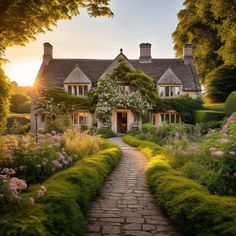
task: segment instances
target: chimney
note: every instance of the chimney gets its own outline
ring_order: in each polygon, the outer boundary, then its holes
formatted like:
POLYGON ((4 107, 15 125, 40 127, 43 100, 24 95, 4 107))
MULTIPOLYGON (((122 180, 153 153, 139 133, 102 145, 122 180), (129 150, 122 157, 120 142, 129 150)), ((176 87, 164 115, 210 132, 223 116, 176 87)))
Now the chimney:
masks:
POLYGON ((149 43, 141 43, 140 46, 140 53, 139 62, 142 63, 152 63, 151 50, 151 46, 153 46, 149 43))
POLYGON ((53 57, 53 47, 50 43, 46 42, 44 44, 44 50, 43 59, 43 63, 44 65, 48 65, 50 61, 53 57))
POLYGON ((184 44, 183 49, 183 54, 184 64, 189 64, 193 62, 192 44, 184 44))

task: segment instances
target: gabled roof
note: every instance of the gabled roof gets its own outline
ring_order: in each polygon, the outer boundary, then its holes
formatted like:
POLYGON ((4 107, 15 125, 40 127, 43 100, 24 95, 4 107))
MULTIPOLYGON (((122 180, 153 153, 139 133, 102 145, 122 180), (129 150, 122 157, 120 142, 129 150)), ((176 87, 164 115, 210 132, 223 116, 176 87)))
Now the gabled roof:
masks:
POLYGON ((168 68, 166 71, 160 78, 157 82, 158 85, 182 85, 182 83, 176 75, 172 70, 171 68, 168 68))
POLYGON ((100 77, 99 79, 101 79, 105 78, 105 76, 112 73, 113 69, 117 67, 119 64, 120 60, 124 60, 127 63, 131 70, 135 70, 136 69, 132 66, 134 65, 131 65, 127 57, 123 54, 122 49, 121 50, 120 54, 116 57, 112 63, 103 73, 100 77))
POLYGON ((90 84, 91 82, 91 81, 83 72, 79 67, 80 66, 76 65, 75 69, 70 73, 64 81, 64 84, 82 84, 80 83, 90 84))
MULTIPOLYGON (((92 83, 92 86, 95 87, 99 79, 105 74, 111 72, 111 69, 115 67, 119 61, 120 54, 114 59, 109 60, 87 59, 52 59, 48 65, 42 65, 39 73, 36 79, 36 84, 41 88, 49 88, 53 86, 64 87, 63 83, 64 81, 74 69, 78 65, 81 71, 89 78, 92 83)), ((194 65, 190 63, 185 65, 183 59, 158 59, 152 58, 152 63, 140 63, 138 59, 127 59, 122 52, 122 57, 125 57, 126 62, 132 67, 136 69, 141 70, 148 75, 154 79, 155 83, 157 83, 165 72, 170 68, 182 84, 183 86, 183 90, 196 91, 201 91, 200 83, 199 83, 194 65)))

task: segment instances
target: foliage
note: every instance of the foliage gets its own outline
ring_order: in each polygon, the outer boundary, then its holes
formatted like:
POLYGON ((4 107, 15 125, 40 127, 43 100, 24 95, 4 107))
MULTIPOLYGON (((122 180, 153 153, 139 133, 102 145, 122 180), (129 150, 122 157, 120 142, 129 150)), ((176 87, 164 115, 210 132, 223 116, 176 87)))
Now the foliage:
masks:
POLYGON ((236 74, 236 67, 223 65, 214 70, 210 73, 208 75, 206 78, 206 85, 207 97, 211 102, 215 102, 217 103, 221 102, 225 102, 226 99, 232 91, 236 90, 236 84, 235 80, 236 74))
POLYGON ((11 98, 11 103, 10 110, 11 112, 20 113, 29 113, 30 111, 30 106, 28 106, 28 104, 30 105, 30 97, 23 93, 15 93, 17 94, 13 94, 11 98), (26 112, 24 111, 25 107, 26 106, 27 106, 27 110, 26 112))
POLYGON ((235 43, 236 39, 235 20, 235 0, 230 1, 226 0, 216 1, 218 0, 212 0, 208 1, 202 0, 194 1, 196 0, 185 0, 184 3, 185 8, 178 13, 178 18, 179 22, 173 36, 175 44, 174 48, 175 48, 177 56, 181 56, 182 52, 183 44, 188 43, 192 43, 194 48, 194 59, 200 79, 204 81, 208 74, 217 68, 222 65, 234 66, 236 63, 236 52, 235 43))
POLYGON ((234 112, 236 112, 236 91, 235 91, 231 93, 227 99, 225 105, 225 112, 227 116, 229 116, 234 112))
POLYGON ((225 108, 225 104, 223 103, 214 103, 216 104, 212 103, 214 104, 210 103, 212 104, 203 104, 203 108, 207 110, 219 111, 224 112, 225 108))
POLYGON ((235 226, 236 220, 236 216, 235 212, 236 208, 236 199, 232 197, 220 197, 209 194, 205 188, 192 180, 183 177, 177 172, 173 170, 164 156, 154 156, 149 163, 146 169, 146 174, 149 186, 153 192, 157 202, 166 209, 167 213, 174 222, 188 235, 210 235, 208 236, 217 235, 235 235, 236 231, 235 226))
POLYGON ((20 124, 20 123, 16 118, 13 122, 12 126, 9 129, 8 127, 7 133, 10 134, 25 134, 29 132, 30 130, 30 128, 31 126, 29 121, 28 123, 24 125, 20 124))
POLYGON ((152 78, 148 77, 147 75, 140 71, 133 71, 124 61, 120 61, 118 66, 114 69, 110 75, 100 81, 97 88, 91 91, 89 95, 90 95, 91 110, 93 111, 100 121, 109 126, 111 125, 111 115, 113 110, 117 107, 125 108, 129 108, 135 112, 139 117, 147 111, 151 110, 153 106, 158 98, 152 78), (131 94, 125 95, 119 94, 117 90, 117 82, 123 82, 128 84, 131 90, 131 94))
POLYGON ((39 100, 36 105, 35 108, 37 112, 49 118, 54 118, 58 115, 62 115, 67 113, 70 111, 87 108, 87 99, 70 95, 61 88, 55 87, 51 88, 42 92, 42 96, 40 96, 39 100))
POLYGON ((66 130, 63 137, 63 141, 66 152, 77 156, 77 158, 82 158, 97 152, 105 148, 106 147, 106 143, 100 138, 96 136, 91 136, 86 133, 87 132, 79 133, 75 130, 71 129, 67 129, 69 130, 66 130))
POLYGON ((144 123, 142 126, 142 132, 145 134, 149 133, 154 135, 155 133, 156 135, 157 129, 154 125, 153 125, 149 123, 144 123))
POLYGON ((6 136, 5 143, 5 149, 0 155, 1 166, 4 168, 12 168, 16 172, 14 176, 27 181, 29 184, 42 182, 57 171, 71 165, 73 160, 75 157, 71 155, 70 157, 66 152, 63 151, 61 141, 62 137, 58 135, 45 134, 47 135, 39 135, 37 142, 36 144, 36 138, 29 135, 27 135, 10 140, 6 136))
MULTIPOLYGON (((7 223, 0 225, 1 233, 7 235, 10 231, 11 234, 28 235, 81 235, 84 233, 86 225, 85 220, 86 214, 92 200, 101 188, 110 171, 118 164, 121 155, 121 151, 117 146, 109 144, 106 150, 101 151, 91 156, 77 162, 76 162, 74 166, 58 173, 46 181, 44 185, 47 191, 43 197, 39 199, 32 205, 28 204, 20 205, 10 212, 5 208, 2 214, 3 218, 7 223)), ((38 186, 34 186, 25 197, 33 197, 37 194, 38 186)))
POLYGON ((72 123, 68 115, 59 115, 53 120, 47 120, 46 122, 46 126, 45 128, 46 132, 51 133, 49 132, 55 131, 59 133, 63 133, 64 132, 68 129, 73 127, 72 123))
POLYGON ((201 185, 192 180, 182 176, 182 173, 173 169, 172 164, 165 154, 160 154, 160 149, 156 151, 152 150, 149 142, 138 140, 133 137, 127 135, 123 139, 135 147, 143 145, 143 149, 148 148, 149 152, 144 153, 151 158, 145 172, 148 183, 152 191, 157 202, 163 207, 164 207, 167 213, 174 222, 188 235, 207 235, 212 236, 223 235, 232 236, 236 234, 236 230, 235 226, 236 222, 236 199, 232 197, 223 197, 211 195, 204 186, 201 185))
POLYGON ((157 101, 155 108, 154 109, 155 112, 164 112, 170 110, 174 110, 182 114, 182 121, 185 123, 190 123, 190 124, 194 123, 194 118, 195 110, 198 110, 202 108, 202 100, 199 98, 197 98, 197 99, 185 96, 179 96, 181 97, 171 98, 161 98, 158 103, 157 101))
POLYGON ((97 134, 102 138, 108 139, 109 138, 114 137, 117 135, 112 131, 107 129, 101 128, 97 130, 97 134))
POLYGON ((0 14, 0 22, 2 23, 0 27, 0 56, 7 47, 11 47, 17 45, 23 45, 28 42, 35 39, 35 35, 40 33, 44 33, 48 30, 52 30, 52 26, 56 26, 57 21, 62 20, 66 20, 70 19, 74 16, 79 15, 82 8, 86 9, 89 15, 93 17, 102 16, 112 16, 112 11, 108 8, 109 0, 101 0, 97 1, 91 0, 59 1, 54 0, 38 1, 27 1, 27 3, 23 0, 16 1, 1 1, 0 14), (18 21, 18 25, 16 28, 15 22, 18 21))
POLYGON ((12 88, 10 81, 9 81, 1 67, 1 63, 0 66, 0 103, 0 134, 2 134, 5 130, 7 118, 9 110, 9 102, 11 95, 11 86, 12 88))
POLYGON ((196 110, 195 113, 195 122, 198 123, 205 123, 211 121, 219 121, 223 119, 225 115, 224 112, 208 110, 196 110))
POLYGON ((149 157, 151 157, 156 154, 159 153, 162 148, 157 144, 153 143, 154 142, 140 140, 136 138, 131 135, 125 135, 123 138, 124 142, 128 143, 128 144, 137 148, 143 153, 149 157))

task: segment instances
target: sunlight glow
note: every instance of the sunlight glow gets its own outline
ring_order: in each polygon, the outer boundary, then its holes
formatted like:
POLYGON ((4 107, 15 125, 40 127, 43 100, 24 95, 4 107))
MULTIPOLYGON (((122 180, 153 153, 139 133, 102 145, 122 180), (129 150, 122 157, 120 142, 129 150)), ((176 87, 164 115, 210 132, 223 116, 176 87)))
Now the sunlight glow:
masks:
POLYGON ((27 60, 15 62, 14 64, 9 63, 6 65, 5 66, 5 71, 7 75, 10 79, 11 81, 15 81, 20 86, 32 86, 36 77, 37 74, 40 66, 40 62, 30 59, 25 59, 27 60))

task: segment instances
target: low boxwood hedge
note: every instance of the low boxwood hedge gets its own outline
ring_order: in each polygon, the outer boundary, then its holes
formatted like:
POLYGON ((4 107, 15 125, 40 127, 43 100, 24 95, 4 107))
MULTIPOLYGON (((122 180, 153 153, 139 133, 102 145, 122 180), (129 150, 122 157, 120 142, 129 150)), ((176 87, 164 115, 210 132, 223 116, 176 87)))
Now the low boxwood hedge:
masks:
POLYGON ((154 142, 140 140, 136 138, 131 135, 125 135, 123 138, 124 142, 125 142, 137 148, 143 153, 149 157, 153 156, 155 154, 160 152, 161 148, 162 147, 157 144, 153 143, 154 142))
MULTIPOLYGON (((26 200, 19 205, 14 207, 14 209, 5 209, 0 215, 0 229, 1 235, 71 235, 80 235, 86 230, 86 225, 85 216, 92 200, 100 190, 105 180, 109 173, 118 163, 121 156, 121 151, 116 145, 112 145, 107 149, 99 152, 91 156, 86 157, 80 161, 76 162, 74 166, 56 174, 43 183, 47 190, 45 196, 38 200, 32 205, 26 200)), ((25 198, 31 196, 35 197, 40 186, 35 184, 25 196, 25 198)))
POLYGON ((223 119, 225 115, 225 113, 224 112, 209 110, 196 110, 195 113, 195 122, 198 123, 205 123, 211 121, 219 121, 223 119))
MULTIPOLYGON (((157 203, 164 207, 171 219, 188 235, 197 236, 201 235, 208 236, 236 236, 236 198, 232 197, 223 197, 210 194, 206 188, 192 180, 182 176, 181 173, 172 168, 167 158, 163 154, 155 155, 156 152, 153 150, 151 159, 147 167, 145 172, 149 186, 154 194, 157 203)), ((125 137, 124 140, 131 144, 136 144, 135 146, 145 145, 145 142, 139 140, 135 140, 135 138, 125 137)), ((148 143, 148 148, 152 148, 148 143)))
POLYGON ((225 112, 227 116, 229 116, 234 112, 236 112, 236 91, 233 91, 228 97, 225 103, 225 112))

